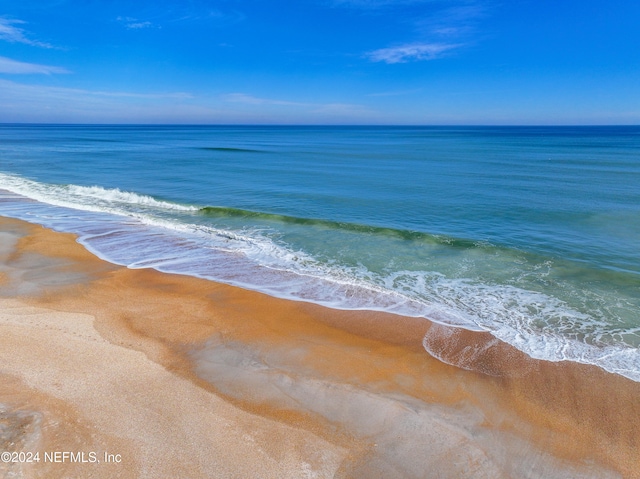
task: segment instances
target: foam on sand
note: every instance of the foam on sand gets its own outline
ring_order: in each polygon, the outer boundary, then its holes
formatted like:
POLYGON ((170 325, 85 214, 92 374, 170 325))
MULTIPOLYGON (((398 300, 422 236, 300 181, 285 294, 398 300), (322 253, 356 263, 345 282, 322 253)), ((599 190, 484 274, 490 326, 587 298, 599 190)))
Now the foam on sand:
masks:
MULTIPOLYGON (((264 477, 428 477, 434 470, 438 477, 632 477, 640 466, 637 452, 640 384, 591 366, 536 361, 486 333, 452 329, 420 319, 363 311, 337 311, 306 303, 288 301, 196 278, 108 266, 87 252, 72 237, 11 220, 0 220, 6 238, 3 261, 15 270, 50 259, 50 276, 73 269, 84 276, 82 283, 44 284, 24 294, 13 287, 24 278, 9 271, 0 289, 13 288, 15 298, 0 299, 0 359, 3 387, 0 400, 14 424, 17 410, 36 412, 43 420, 38 439, 49 448, 91 448, 122 453, 128 469, 91 469, 97 476, 146 477, 254 477, 257 471, 264 477), (439 359, 425 354, 423 337, 439 359)), ((86 465, 74 470, 53 468, 43 473, 48 477, 86 476, 86 465)))

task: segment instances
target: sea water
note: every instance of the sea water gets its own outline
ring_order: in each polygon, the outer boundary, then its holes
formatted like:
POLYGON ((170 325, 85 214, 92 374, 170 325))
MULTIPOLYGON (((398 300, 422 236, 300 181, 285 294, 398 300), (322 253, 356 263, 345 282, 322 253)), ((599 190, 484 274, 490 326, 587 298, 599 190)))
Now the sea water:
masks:
POLYGON ((81 243, 102 258, 123 265, 191 275, 245 287, 281 297, 318 303, 334 308, 380 310, 418 317, 472 330, 487 331, 537 359, 583 361, 640 382, 640 127, 377 127, 0 125, 0 213, 78 235, 81 243))

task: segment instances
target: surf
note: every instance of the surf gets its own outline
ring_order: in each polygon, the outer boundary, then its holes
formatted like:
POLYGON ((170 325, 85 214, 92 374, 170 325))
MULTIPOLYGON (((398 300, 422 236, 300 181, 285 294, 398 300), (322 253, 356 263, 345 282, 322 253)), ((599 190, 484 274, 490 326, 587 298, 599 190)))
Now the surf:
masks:
POLYGON ((640 382, 640 355, 634 345, 640 344, 640 330, 629 328, 617 331, 627 335, 624 341, 614 341, 616 331, 588 312, 577 310, 565 301, 541 292, 479 278, 453 277, 434 270, 372 270, 364 265, 321 260, 309 252, 265 234, 264 223, 301 226, 309 234, 326 229, 365 239, 380 241, 396 240, 407 245, 458 250, 454 255, 491 257, 499 254, 506 265, 518 261, 540 264, 541 258, 522 259, 527 255, 489 244, 406 231, 318 219, 302 218, 233 208, 186 206, 131 192, 95 187, 47 185, 13 177, 14 195, 2 195, 0 213, 79 235, 80 242, 102 259, 131 268, 152 268, 163 272, 185 274, 256 290, 287 299, 311 302, 338 309, 375 310, 428 319, 437 323, 477 331, 486 331, 535 358, 554 361, 569 360, 597 365, 640 382), (202 216, 209 219, 240 219, 245 226, 241 231, 194 221, 202 216), (131 204, 143 209, 132 213, 131 204), (74 192, 63 201, 62 194, 74 192))

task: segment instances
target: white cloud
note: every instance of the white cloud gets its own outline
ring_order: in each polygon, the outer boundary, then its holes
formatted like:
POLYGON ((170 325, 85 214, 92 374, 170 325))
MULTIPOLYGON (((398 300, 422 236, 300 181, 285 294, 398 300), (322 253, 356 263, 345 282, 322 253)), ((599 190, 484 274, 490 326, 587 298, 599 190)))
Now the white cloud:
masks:
POLYGON ((106 97, 121 98, 144 99, 161 99, 184 100, 195 98, 190 93, 181 92, 151 94, 127 92, 94 91, 82 90, 73 90, 69 89, 69 91, 76 91, 82 94, 106 97))
POLYGON ((149 28, 155 26, 149 21, 140 21, 136 18, 132 17, 124 17, 120 16, 116 18, 117 21, 122 23, 127 29, 140 29, 149 28))
POLYGON ((360 105, 335 103, 306 103, 260 98, 240 93, 219 97, 195 97, 182 92, 147 93, 89 90, 41 85, 31 85, 0 79, 0 122, 81 123, 141 123, 160 124, 164 123, 241 124, 360 124, 385 121, 379 113, 360 105))
POLYGON ((408 5, 424 3, 431 3, 435 0, 333 0, 333 5, 340 6, 362 8, 376 8, 389 6, 394 7, 392 6, 408 5))
POLYGON ((407 95, 415 93, 422 91, 422 88, 414 88, 416 89, 394 91, 382 92, 368 94, 367 96, 372 97, 383 97, 398 96, 407 95))
POLYGON ((222 99, 228 102, 241 103, 256 105, 273 105, 296 106, 311 106, 311 104, 281 100, 269 99, 254 97, 254 96, 242 93, 232 93, 223 95, 222 99))
POLYGON ((487 6, 476 3, 460 5, 442 10, 431 16, 422 19, 416 22, 419 29, 427 34, 442 37, 454 37, 459 38, 474 33, 476 25, 480 19, 487 15, 487 6))
POLYGON ((257 113, 261 112, 265 115, 268 111, 277 114, 278 112, 292 115, 290 122, 299 122, 298 118, 305 118, 306 121, 335 123, 337 121, 348 121, 359 120, 359 122, 366 122, 378 119, 378 113, 362 105, 336 102, 330 103, 300 102, 273 99, 261 98, 242 93, 232 93, 221 96, 225 102, 241 103, 246 105, 257 113), (288 108, 269 109, 268 106, 294 107, 288 108))
POLYGON ((451 50, 461 47, 463 44, 433 43, 415 43, 399 46, 386 48, 375 50, 366 54, 369 59, 374 62, 384 62, 389 64, 402 63, 413 61, 433 60, 441 57, 451 50))
POLYGON ((53 45, 28 38, 24 30, 16 25, 24 24, 26 22, 19 20, 13 20, 2 17, 0 17, 0 39, 14 43, 19 43, 46 48, 54 48, 53 45))
POLYGON ((113 123, 182 123, 194 122, 207 123, 216 118, 216 110, 194 102, 191 95, 179 92, 157 93, 146 93, 90 90, 40 85, 31 85, 0 79, 0 122, 14 122, 113 123))
POLYGON ((61 74, 70 73, 69 71, 63 68, 59 67, 37 64, 21 62, 4 57, 0 57, 0 73, 15 74, 61 74))
POLYGON ((329 104, 317 105, 318 107, 311 112, 315 113, 340 118, 364 118, 371 120, 378 117, 378 113, 363 105, 342 103, 327 103, 329 104))
POLYGON ((133 22, 126 25, 127 29, 138 29, 147 28, 152 26, 152 23, 148 21, 144 21, 142 22, 133 22))
POLYGON ((36 97, 45 97, 69 100, 76 98, 81 98, 86 100, 87 98, 104 99, 116 99, 120 98, 138 100, 186 100, 193 99, 192 94, 181 92, 157 93, 144 93, 94 90, 88 90, 72 88, 43 86, 27 85, 5 80, 0 80, 0 85, 4 88, 9 89, 18 94, 33 95, 36 97))
MULTIPOLYGON (((431 8, 425 9, 424 15, 417 14, 411 22, 418 33, 416 41, 395 46, 369 51, 363 55, 373 62, 384 62, 390 64, 418 61, 432 60, 443 57, 455 49, 475 43, 474 36, 478 20, 485 16, 488 8, 483 0, 443 0, 435 3, 431 8)), ((409 4, 425 3, 430 0, 400 0, 396 1, 384 0, 334 0, 352 5, 371 6, 397 6, 409 4)))
POLYGON ((151 28, 160 29, 167 25, 182 22, 204 22, 211 25, 230 25, 241 21, 245 19, 245 15, 237 11, 223 11, 211 8, 207 0, 191 0, 188 2, 175 2, 169 7, 157 9, 148 9, 138 10, 139 15, 135 16, 118 16, 114 19, 127 29, 135 30, 151 28))

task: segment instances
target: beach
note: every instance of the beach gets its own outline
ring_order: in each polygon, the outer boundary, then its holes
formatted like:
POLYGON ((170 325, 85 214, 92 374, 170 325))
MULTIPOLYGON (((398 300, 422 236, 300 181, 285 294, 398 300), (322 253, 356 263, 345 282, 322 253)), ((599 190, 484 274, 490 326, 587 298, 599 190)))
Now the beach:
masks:
POLYGON ((556 2, 552 10, 539 2, 340 0, 301 2, 190 2, 8 1, 0 13, 0 229, 0 479, 158 478, 509 479, 640 479, 640 133, 639 2, 556 2))
POLYGON ((127 269, 99 260, 75 241, 75 237, 12 219, 2 219, 0 352, 2 389, 0 416, 2 451, 40 454, 40 462, 2 462, 4 477, 577 477, 639 477, 640 384, 591 366, 568 362, 537 361, 486 334, 454 329, 423 320, 376 312, 334 310, 307 303, 281 299, 206 280, 143 269, 127 269), (57 451, 77 454, 70 456, 43 455, 57 451))

